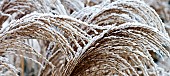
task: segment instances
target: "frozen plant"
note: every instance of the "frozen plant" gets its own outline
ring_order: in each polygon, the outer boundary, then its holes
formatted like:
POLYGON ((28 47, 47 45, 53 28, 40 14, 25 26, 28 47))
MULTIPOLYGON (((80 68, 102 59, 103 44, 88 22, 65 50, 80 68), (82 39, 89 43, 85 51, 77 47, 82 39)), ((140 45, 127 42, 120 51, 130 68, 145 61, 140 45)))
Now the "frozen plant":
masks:
POLYGON ((144 2, 145 0, 107 0, 105 1, 99 0, 35 0, 2 0, 0 7, 0 51, 0 76, 33 76, 31 75, 40 76, 160 76, 164 75, 166 76, 170 75, 168 69, 170 68, 164 67, 169 64, 162 65, 161 63, 163 59, 169 59, 170 43, 169 35, 165 29, 164 24, 159 16, 156 11, 144 2), (158 62, 154 61, 158 58, 158 62))

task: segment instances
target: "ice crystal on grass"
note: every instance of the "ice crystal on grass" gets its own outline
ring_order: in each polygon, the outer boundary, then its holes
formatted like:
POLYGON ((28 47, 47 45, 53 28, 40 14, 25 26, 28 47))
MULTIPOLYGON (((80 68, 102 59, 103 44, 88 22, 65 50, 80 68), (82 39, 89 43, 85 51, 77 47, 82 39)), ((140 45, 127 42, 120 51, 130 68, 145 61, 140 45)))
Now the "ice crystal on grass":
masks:
MULTIPOLYGON (((151 3, 146 4, 146 2, 151 0, 108 0, 104 1, 100 0, 4 0, 1 2, 0 0, 0 29, 0 75, 9 76, 33 76, 31 75, 40 76, 107 76, 151 76, 155 76, 170 75, 169 71, 168 73, 169 68, 164 66, 170 66, 162 59, 169 60, 170 42, 169 36, 166 31, 169 29, 167 21, 165 26, 161 19, 168 21, 169 18, 165 17, 162 13, 156 6, 151 3), (153 8, 149 7, 152 6, 153 8)), ((169 11, 165 10, 164 11, 167 15, 169 11)), ((167 9, 167 6, 162 6, 166 9, 167 9)))

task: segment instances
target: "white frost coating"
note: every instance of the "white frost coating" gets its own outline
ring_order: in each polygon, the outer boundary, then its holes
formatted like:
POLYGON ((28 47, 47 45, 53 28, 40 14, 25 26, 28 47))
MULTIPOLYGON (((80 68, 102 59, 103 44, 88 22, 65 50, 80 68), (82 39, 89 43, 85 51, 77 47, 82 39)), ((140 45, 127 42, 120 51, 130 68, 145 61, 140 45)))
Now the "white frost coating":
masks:
MULTIPOLYGON (((110 40, 116 43, 113 46, 120 44, 119 46, 120 47, 113 47, 112 48, 111 43, 105 44, 107 45, 105 46, 110 45, 106 48, 125 49, 127 48, 127 52, 134 55, 133 57, 130 57, 132 61, 136 61, 138 65, 132 66, 125 57, 125 59, 118 54, 115 56, 123 62, 117 65, 120 65, 121 71, 117 68, 113 67, 110 67, 115 70, 119 73, 123 75, 127 75, 131 74, 131 71, 137 72, 138 75, 139 73, 134 68, 138 67, 138 68, 142 69, 141 74, 147 75, 154 74, 157 69, 153 68, 154 67, 155 67, 153 60, 151 56, 146 48, 148 48, 152 50, 161 55, 165 55, 164 54, 166 50, 162 49, 163 48, 170 45, 170 40, 164 36, 164 32, 160 32, 157 28, 163 28, 156 25, 155 29, 154 22, 153 23, 149 23, 149 27, 147 24, 142 24, 143 21, 143 23, 147 23, 148 20, 149 21, 153 21, 149 18, 151 17, 155 15, 151 15, 146 18, 147 21, 140 15, 138 15, 139 13, 134 13, 130 8, 129 10, 120 6, 116 5, 117 4, 126 4, 133 7, 133 3, 135 9, 139 8, 137 0, 121 0, 116 1, 115 5, 115 6, 110 5, 106 5, 109 4, 111 0, 103 1, 102 0, 103 3, 93 7, 88 8, 90 9, 85 9, 81 10, 79 9, 85 7, 83 6, 78 7, 72 6, 76 9, 81 11, 77 13, 72 14, 73 16, 84 20, 84 22, 75 18, 67 16, 68 15, 54 15, 50 14, 51 12, 59 14, 61 13, 63 14, 63 10, 65 10, 65 8, 63 9, 59 7, 63 5, 60 1, 58 4, 53 0, 57 5, 52 5, 48 6, 47 4, 49 4, 51 0, 42 1, 42 3, 45 2, 43 7, 41 11, 46 12, 45 14, 41 13, 35 13, 35 12, 24 17, 9 24, 10 26, 3 27, 1 30, 2 32, 0 35, 2 37, 6 34, 11 36, 10 34, 18 31, 21 32, 20 35, 22 35, 22 30, 23 28, 25 32, 29 32, 24 29, 28 29, 31 30, 31 25, 36 27, 38 29, 42 29, 45 31, 36 30, 33 35, 38 36, 37 39, 39 39, 44 38, 48 40, 46 36, 46 35, 50 36, 51 41, 56 43, 58 44, 51 45, 44 45, 41 47, 48 47, 47 49, 50 50, 51 56, 53 57, 59 52, 54 53, 53 55, 51 51, 53 51, 57 49, 57 51, 61 50, 63 52, 69 56, 65 58, 68 62, 74 60, 74 56, 77 58, 81 57, 82 55, 87 54, 88 48, 95 48, 90 46, 94 46, 92 45, 96 43, 96 45, 101 43, 97 43, 97 41, 103 38, 113 39, 114 40, 110 40), (98 26, 98 25, 94 23, 94 25, 89 22, 89 25, 86 21, 89 21, 94 22, 90 20, 96 17, 94 16, 100 15, 100 12, 102 15, 98 17, 97 18, 96 22, 102 20, 106 19, 106 25, 108 22, 108 24, 112 22, 112 21, 109 17, 115 16, 119 18, 120 18, 124 19, 119 21, 125 21, 125 24, 120 25, 116 26, 113 22, 114 25, 98 26), (113 10, 110 8, 114 8, 127 13, 125 13, 121 14, 112 12, 110 15, 106 13, 110 13, 106 11, 104 15, 102 14, 103 10, 113 10), (115 36, 104 37, 106 33, 106 35, 111 35, 107 33, 109 32, 113 32, 114 34, 118 33, 119 34, 125 33, 127 37, 115 36), (145 32, 145 29, 151 31, 151 34, 147 34, 147 32, 145 32), (54 7, 57 6, 56 10, 49 11, 53 8, 50 7, 54 7), (121 42, 125 42, 125 47, 120 45, 121 42), (139 29, 132 29, 130 28, 135 28, 133 27, 139 27, 139 29), (124 70, 127 69, 126 72, 122 72, 121 70, 124 70), (120 43, 115 42, 120 39, 120 43), (93 38, 93 34, 98 34, 100 35, 95 35, 93 38), (152 67, 148 69, 147 70, 147 66, 152 67), (136 57, 136 60, 131 58, 136 57), (73 50, 76 49, 72 47, 76 47, 77 50, 73 50), (131 46, 126 46, 126 44, 128 45, 129 44, 131 46), (150 71, 150 70, 155 72, 147 72, 150 71), (133 68, 130 71, 129 68, 133 68), (138 56, 143 56, 139 58, 138 57, 138 56), (129 23, 132 21, 134 23, 129 23), (146 59, 141 59, 143 57, 146 59), (126 68, 121 68, 121 67, 125 67, 126 68), (106 14, 107 16, 103 16, 106 14), (137 22, 141 22, 141 23, 137 23, 137 22), (91 32, 92 30, 92 34, 91 36, 91 32), (52 46, 51 50, 50 46, 52 46), (59 47, 59 50, 58 48, 54 47, 59 47), (145 50, 142 49, 145 48, 145 50), (131 5, 129 4, 132 3, 131 5), (82 16, 83 18, 80 17, 82 16), (139 47, 137 48, 134 47, 139 47)), ((21 49, 34 49, 39 50, 34 52, 25 51, 26 54, 30 54, 36 56, 37 56, 45 60, 46 60, 44 56, 43 56, 38 52, 45 51, 47 50, 41 50, 40 45, 40 43, 36 40, 29 40, 25 44, 29 46, 29 48, 24 46, 23 45, 21 49)), ((66 67, 71 65, 64 65, 62 61, 58 61, 61 65, 59 69, 60 70, 64 69, 62 67, 66 67)), ((57 68, 53 65, 52 69, 47 69, 48 73, 53 70, 57 68)), ((21 55, 17 55, 17 57, 24 57, 25 59, 32 60, 21 55)), ((12 15, 14 18, 17 14, 22 13, 23 13, 22 11, 12 15)), ((138 11, 144 10, 144 8, 140 8, 138 11)), ((14 50, 18 49, 18 47, 14 49, 8 49, 10 50, 14 50)), ((146 15, 146 11, 139 12, 141 13, 145 13, 146 15)), ((21 36, 16 39, 21 39, 21 36)), ((36 64, 38 62, 32 61, 36 64)), ((16 7, 12 7, 16 9, 18 8, 16 7)), ((54 63, 47 61, 52 64, 54 63)), ((75 3, 70 3, 73 5, 75 3)), ((156 23, 160 21, 155 21, 156 23)), ((38 64, 43 64, 39 62, 38 64)), ((76 4, 79 5, 78 2, 76 4)), ((22 8, 26 8, 28 7, 24 7, 22 8)), ((23 35, 23 37, 27 37, 25 36, 23 35)), ((20 51, 24 52, 24 50, 20 51)), ((39 4, 38 2, 37 7, 39 4)), ((109 52, 106 53, 109 54, 109 52)), ((75 0, 70 0, 73 1, 75 0)), ((13 43, 12 45, 16 42, 13 43)), ((45 68, 44 66, 43 69, 45 68)))
POLYGON ((9 14, 5 14, 0 11, 0 15, 2 16, 6 16, 9 17, 2 25, 2 27, 0 31, 0 33, 4 31, 8 26, 11 19, 12 20, 13 19, 11 15, 9 14))
MULTIPOLYGON (((170 42, 169 38, 167 38, 163 35, 165 34, 161 34, 163 33, 161 32, 156 28, 154 28, 150 26, 144 25, 146 24, 136 23, 127 23, 120 25, 120 27, 118 25, 118 29, 119 28, 124 27, 125 28, 130 26, 133 25, 133 27, 144 27, 148 29, 150 29, 154 32, 160 35, 165 41, 166 42, 170 42)), ((169 45, 169 44, 168 43, 168 45, 169 45)))
POLYGON ((8 27, 9 29, 8 25, 9 27, 9 23, 10 19, 8 18, 2 25, 2 27, 0 31, 0 33, 4 32, 8 27))
POLYGON ((7 62, 9 62, 9 59, 5 57, 1 57, 0 55, 0 61, 7 62))
POLYGON ((100 26, 93 24, 95 25, 91 24, 87 26, 93 27, 93 29, 98 29, 105 30, 110 28, 111 26, 112 28, 112 25, 100 26))
POLYGON ((6 14, 1 11, 0 10, 0 15, 3 16, 7 16, 11 18, 11 15, 10 14, 6 14))
MULTIPOLYGON (((34 13, 27 15, 24 17, 23 18, 23 19, 28 17, 31 16, 35 17, 33 16, 37 17, 48 16, 56 18, 64 18, 72 20, 76 22, 80 22, 79 23, 84 25, 88 25, 88 24, 79 20, 78 20, 75 18, 70 17, 66 15, 55 15, 44 13, 45 14, 35 12, 34 13)), ((90 36, 83 31, 79 29, 78 30, 85 34, 86 34, 86 37, 87 35, 90 39, 90 36)), ((28 19, 31 20, 33 19, 28 19)), ((76 27, 75 25, 74 27, 76 27)), ((19 20, 18 19, 18 21, 19 21, 19 20)))
POLYGON ((104 35, 105 34, 109 32, 107 31, 110 31, 113 27, 114 25, 108 29, 104 31, 99 35, 92 38, 87 44, 88 45, 84 45, 86 46, 81 50, 83 51, 79 51, 77 52, 79 55, 80 56, 93 44, 94 44, 96 40, 97 42, 97 40, 102 38, 104 35))

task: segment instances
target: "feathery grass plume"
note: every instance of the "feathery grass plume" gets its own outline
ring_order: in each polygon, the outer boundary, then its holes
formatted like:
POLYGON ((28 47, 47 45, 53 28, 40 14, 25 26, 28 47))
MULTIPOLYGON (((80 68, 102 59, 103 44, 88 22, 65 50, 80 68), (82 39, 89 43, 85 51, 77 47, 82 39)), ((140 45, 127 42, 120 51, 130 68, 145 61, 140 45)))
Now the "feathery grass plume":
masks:
MULTIPOLYGON (((99 34, 102 36, 95 36, 97 37, 91 40, 95 40, 91 44, 86 46, 84 46, 88 48, 83 48, 84 52, 74 59, 73 60, 67 67, 66 72, 62 75, 67 76, 71 74, 71 76, 77 76, 81 75, 85 76, 112 75, 142 75, 146 76, 153 75, 158 75, 157 71, 157 67, 151 56, 149 52, 151 50, 160 54, 169 56, 169 54, 167 50, 162 46, 166 41, 167 39, 160 34, 158 30, 152 27, 148 27, 147 25, 138 23, 126 23, 124 24, 117 26, 119 27, 114 27, 108 31, 103 34, 104 33, 99 34), (165 41, 163 40, 166 39, 165 41), (163 50, 161 51, 158 50, 163 50)), ((168 44, 169 46, 169 41, 168 44)))
MULTIPOLYGON (((9 25, 0 32, 0 75, 12 76, 16 75, 23 76, 30 76, 32 75, 41 76, 99 76, 117 75, 124 76, 122 75, 148 76, 152 75, 155 76, 164 75, 159 72, 165 72, 164 76, 165 75, 169 75, 165 68, 158 66, 154 61, 153 56, 150 52, 156 53, 158 55, 162 58, 169 57, 170 41, 163 24, 161 20, 155 11, 143 2, 143 0, 108 0, 104 1, 98 0, 86 0, 83 2, 76 0, 30 0, 9 0, 4 0, 1 6, 5 10, 0 12, 1 16, 9 16, 13 17, 14 21, 9 21, 9 25), (25 12, 25 8, 30 12, 18 17, 19 13, 17 12, 20 11, 25 12), (8 13, 3 11, 10 11, 13 13, 8 13), (13 8, 15 11, 11 11, 13 8), (32 12, 34 11, 39 13, 32 12)), ((2 20, 2 24, 9 20, 7 18, 2 20)))
POLYGON ((170 1, 168 0, 143 0, 154 9, 155 9, 155 10, 159 15, 162 20, 162 21, 166 23, 170 21, 170 1))
POLYGON ((68 14, 65 8, 61 2, 60 0, 32 0, 31 3, 32 1, 32 5, 34 5, 36 9, 37 12, 42 13, 49 13, 56 14, 59 15, 57 14, 62 15, 68 15, 68 14))
MULTIPOLYGON (((143 0, 154 9, 155 9, 155 10, 159 15, 160 19, 161 17, 162 23, 163 21, 165 25, 164 25, 167 32, 168 32, 168 33, 170 37, 170 33, 169 29, 170 31, 169 25, 170 27, 170 1, 168 0, 143 0)), ((166 68, 170 65, 167 64, 170 60, 169 58, 165 58, 165 61, 162 60, 157 57, 155 58, 159 61, 157 61, 158 66, 160 66, 165 69, 161 71, 169 71, 170 69, 170 68, 166 68)), ((167 74, 165 72, 161 74, 167 74)), ((160 75, 163 76, 165 75, 160 75)))
MULTIPOLYGON (((0 7, 0 20, 1 18, 0 24, 2 28, 2 23, 3 25, 4 21, 8 21, 8 24, 11 20, 16 19, 18 19, 22 17, 27 14, 32 13, 30 12, 36 11, 40 13, 46 13, 61 14, 67 15, 67 13, 63 5, 62 5, 60 0, 55 0, 57 1, 51 0, 48 1, 44 0, 11 0, 13 1, 9 0, 3 0, 2 3, 2 5, 0 7), (50 6, 48 5, 51 4, 50 6)), ((5 27, 7 27, 6 25, 5 27)))
POLYGON ((85 5, 84 5, 83 1, 79 0, 61 0, 61 2, 66 10, 66 11, 69 15, 76 11, 78 11, 82 9, 82 7, 83 9, 85 5))
POLYGON ((0 27, 2 27, 2 24, 6 21, 16 19, 18 19, 24 16, 25 15, 30 13, 35 10, 35 9, 31 3, 29 2, 31 1, 25 0, 11 0, 13 1, 9 0, 3 0, 2 3, 2 5, 0 5, 0 15, 1 13, 0 18, 1 19, 0 24, 1 26, 0 27))
POLYGON ((82 9, 82 11, 75 13, 72 14, 72 16, 76 18, 86 22, 90 24, 96 24, 100 26, 109 25, 111 25, 117 23, 117 25, 128 22, 138 22, 146 24, 153 27, 157 28, 168 36, 168 35, 165 30, 164 25, 156 12, 142 1, 136 0, 117 0, 113 2, 108 4, 108 3, 103 6, 104 5, 98 5, 88 8, 89 7, 82 9))
MULTIPOLYGON (((60 57, 66 59, 65 63, 69 61, 72 58, 78 53, 81 51, 82 47, 84 47, 91 38, 92 37, 76 26, 81 26, 86 25, 87 27, 87 24, 73 18, 65 16, 46 15, 38 13, 38 14, 33 13, 33 14, 28 15, 16 21, 15 21, 8 26, 10 27, 6 29, 3 33, 1 37, 1 40, 8 40, 8 41, 12 39, 21 40, 21 41, 24 39, 35 39, 46 40, 52 42, 54 42, 54 44, 50 43, 52 44, 52 47, 48 47, 46 50, 47 52, 46 56, 48 60, 49 57, 49 61, 54 62, 54 66, 55 64, 57 67, 64 67, 62 66, 58 66, 56 65, 60 65, 51 59, 59 58, 60 59, 60 57), (53 57, 51 57, 52 55, 53 57), (81 24, 78 24, 79 23, 81 24), (48 49, 49 48, 51 49, 48 49), (54 56, 53 55, 54 53, 54 56)), ((61 61, 59 60, 58 62, 61 62, 62 60, 61 61)), ((13 45, 10 45, 7 47, 11 46, 13 45)), ((44 69, 47 70, 49 69, 44 69)))

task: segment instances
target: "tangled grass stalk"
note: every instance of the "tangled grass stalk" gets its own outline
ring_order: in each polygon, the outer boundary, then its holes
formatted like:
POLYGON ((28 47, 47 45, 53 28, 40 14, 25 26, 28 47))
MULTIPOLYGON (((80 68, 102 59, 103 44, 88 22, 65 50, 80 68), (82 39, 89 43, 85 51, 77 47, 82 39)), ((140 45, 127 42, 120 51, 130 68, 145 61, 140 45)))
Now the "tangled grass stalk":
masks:
POLYGON ((160 56, 163 60, 165 57, 169 57, 170 42, 169 37, 165 29, 164 24, 159 16, 154 9, 152 9, 149 5, 145 4, 143 0, 109 0, 105 1, 97 0, 84 0, 84 2, 77 0, 35 0, 3 0, 0 10, 0 17, 1 21, 0 24, 1 28, 0 35, 0 74, 8 76, 28 76, 32 75, 45 76, 111 76, 115 75, 124 76, 160 76, 162 71, 166 75, 170 75, 165 69, 164 67, 158 66, 154 60, 154 56, 160 56), (52 5, 47 5, 50 3, 52 5))

